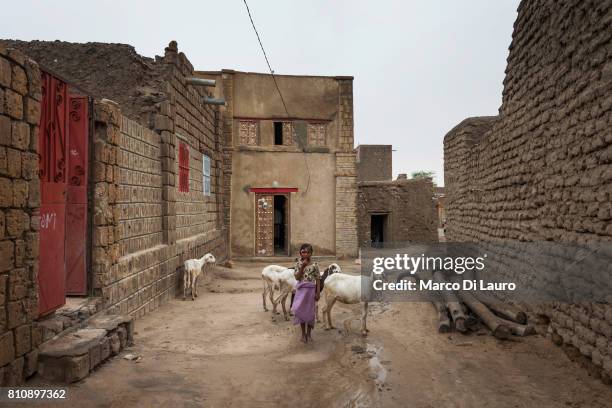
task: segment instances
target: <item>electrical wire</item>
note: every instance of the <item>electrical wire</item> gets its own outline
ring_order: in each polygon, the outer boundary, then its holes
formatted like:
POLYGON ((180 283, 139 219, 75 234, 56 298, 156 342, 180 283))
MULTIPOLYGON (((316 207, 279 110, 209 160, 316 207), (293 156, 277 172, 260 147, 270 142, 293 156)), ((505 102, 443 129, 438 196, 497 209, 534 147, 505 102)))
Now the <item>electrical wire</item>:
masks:
MULTIPOLYGON (((284 98, 280 89, 277 82, 274 71, 272 68, 259 34, 252 17, 251 12, 246 0, 243 0, 252 26, 257 38, 274 83, 277 90, 281 99, 287 118, 290 118, 291 116, 288 111, 284 98)), ((304 154, 303 158, 307 169, 308 179, 306 187, 303 194, 307 193, 309 189, 311 176, 309 167, 306 156, 305 146, 301 146, 304 154)))
POLYGON ((247 10, 248 15, 262 51, 272 77, 277 90, 279 94, 284 108, 286 113, 287 117, 290 117, 286 104, 281 91, 279 87, 274 74, 274 70, 272 68, 263 45, 259 34, 257 30, 254 22, 248 5, 246 0, 243 0, 247 10))

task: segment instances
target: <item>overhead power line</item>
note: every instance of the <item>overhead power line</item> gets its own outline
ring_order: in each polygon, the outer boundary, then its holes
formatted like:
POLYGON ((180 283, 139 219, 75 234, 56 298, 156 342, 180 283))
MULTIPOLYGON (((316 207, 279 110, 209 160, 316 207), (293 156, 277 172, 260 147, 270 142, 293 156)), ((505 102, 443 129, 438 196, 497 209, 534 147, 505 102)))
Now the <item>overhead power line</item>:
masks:
POLYGON ((262 51, 268 67, 272 77, 277 90, 279 94, 284 108, 286 113, 287 117, 290 117, 286 104, 281 91, 276 80, 275 74, 272 68, 266 52, 262 43, 260 36, 256 27, 246 0, 243 0, 246 7, 249 18, 256 35, 262 51))

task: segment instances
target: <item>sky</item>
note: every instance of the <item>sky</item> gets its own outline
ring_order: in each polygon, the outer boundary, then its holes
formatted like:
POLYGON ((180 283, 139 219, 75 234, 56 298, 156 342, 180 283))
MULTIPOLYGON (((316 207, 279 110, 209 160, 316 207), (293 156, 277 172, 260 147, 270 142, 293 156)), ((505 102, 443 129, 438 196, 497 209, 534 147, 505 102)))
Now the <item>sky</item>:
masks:
MULTIPOLYGON (((506 61, 519 0, 370 0, 247 0, 253 17, 274 71, 279 74, 330 75, 354 75, 354 102, 355 144, 393 144, 393 174, 425 170, 435 171, 437 185, 443 185, 443 136, 465 117, 497 114, 500 105, 506 61)), ((103 0, 92 2, 19 0, 4 7, 0 37, 25 40, 59 40, 75 42, 106 42, 131 44, 142 55, 149 57, 162 54, 169 41, 175 40, 197 70, 237 69, 242 71, 269 72, 242 0, 192 1, 125 0, 120 2, 103 0)))

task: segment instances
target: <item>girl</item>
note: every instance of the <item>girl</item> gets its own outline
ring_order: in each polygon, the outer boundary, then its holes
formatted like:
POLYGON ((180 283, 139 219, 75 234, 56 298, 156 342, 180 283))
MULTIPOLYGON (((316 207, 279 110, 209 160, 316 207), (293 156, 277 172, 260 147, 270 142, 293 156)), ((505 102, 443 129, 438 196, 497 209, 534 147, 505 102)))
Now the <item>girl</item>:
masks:
POLYGON ((297 281, 295 296, 291 309, 294 314, 294 324, 300 324, 302 333, 301 341, 307 343, 312 340, 311 331, 314 326, 315 316, 315 302, 319 300, 320 290, 319 268, 317 264, 312 262, 311 258, 313 251, 312 245, 306 243, 301 245, 300 250, 300 258, 297 260, 294 274, 297 281))

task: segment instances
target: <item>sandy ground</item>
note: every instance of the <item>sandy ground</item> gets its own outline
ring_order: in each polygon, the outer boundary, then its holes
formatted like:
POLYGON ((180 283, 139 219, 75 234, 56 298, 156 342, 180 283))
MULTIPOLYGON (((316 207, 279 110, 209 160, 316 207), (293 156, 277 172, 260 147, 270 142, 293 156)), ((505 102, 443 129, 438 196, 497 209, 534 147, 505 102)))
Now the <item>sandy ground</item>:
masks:
MULTIPOLYGON (((231 269, 217 268, 215 275, 201 285, 200 296, 196 301, 176 299, 136 322, 136 345, 123 352, 139 355, 140 359, 131 362, 118 356, 106 362, 86 379, 67 388, 69 400, 58 406, 117 407, 420 407, 612 407, 612 388, 591 377, 548 340, 535 336, 516 342, 500 342, 487 335, 437 334, 434 309, 428 304, 410 303, 371 306, 368 324, 371 333, 366 339, 359 336, 359 306, 336 305, 333 312, 334 325, 342 330, 326 331, 318 324, 313 334, 315 342, 307 345, 298 342, 299 330, 279 316, 274 323, 269 312, 262 311, 260 264, 242 263, 231 269)), ((357 271, 357 265, 342 262, 343 269, 357 271)), ((44 386, 43 381, 36 377, 27 386, 44 386)))

